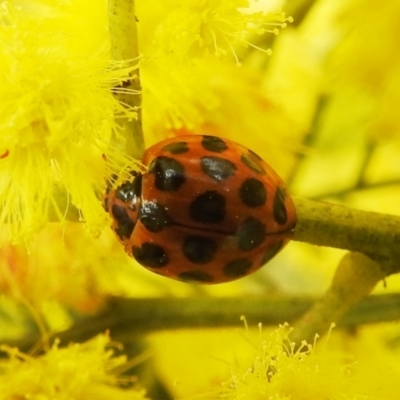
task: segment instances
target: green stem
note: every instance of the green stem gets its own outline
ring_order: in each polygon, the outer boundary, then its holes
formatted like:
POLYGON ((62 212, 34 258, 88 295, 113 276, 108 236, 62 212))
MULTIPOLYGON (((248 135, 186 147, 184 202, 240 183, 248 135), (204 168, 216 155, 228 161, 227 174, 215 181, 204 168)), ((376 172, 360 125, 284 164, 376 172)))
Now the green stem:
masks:
MULTIPOLYGON (((391 215, 358 210, 335 204, 298 198, 294 198, 298 221, 293 240, 308 243, 313 245, 331 247, 357 252, 364 253, 386 265, 388 274, 399 272, 400 264, 400 217, 391 215)), ((78 210, 70 209, 66 219, 78 221, 79 217, 78 210)), ((65 209, 63 202, 64 193, 60 193, 60 209, 65 209)), ((54 212, 50 215, 52 220, 59 221, 58 217, 54 212)))
POLYGON ((387 265, 388 274, 399 272, 400 264, 400 217, 396 216, 358 210, 339 205, 304 199, 294 198, 298 221, 293 240, 310 243, 314 245, 338 248, 367 254, 371 258, 387 265))
MULTIPOLYGON (((116 61, 130 61, 134 63, 139 63, 138 38, 135 11, 135 0, 108 0, 109 27, 112 59, 116 61)), ((123 151, 136 159, 141 159, 145 148, 142 126, 141 107, 141 88, 139 68, 132 72, 129 80, 123 83, 123 87, 131 89, 135 94, 124 91, 115 91, 114 94, 117 99, 128 108, 134 108, 137 112, 137 119, 128 120, 127 118, 119 120, 120 127, 124 130, 126 137, 125 147, 121 147, 121 151, 123 151)))
POLYGON ((393 179, 388 179, 380 181, 374 182, 370 182, 366 183, 366 182, 359 183, 355 186, 351 186, 346 188, 334 191, 317 194, 311 196, 311 199, 316 200, 320 200, 330 198, 335 198, 340 199, 344 198, 349 195, 359 192, 363 191, 367 191, 382 188, 387 188, 391 186, 399 187, 398 186, 400 183, 400 178, 395 178, 393 179))
POLYGON ((301 319, 295 326, 291 339, 299 345, 304 339, 311 344, 315 335, 323 335, 330 327, 332 323, 338 324, 342 318, 354 305, 358 303, 368 295, 379 281, 384 279, 388 273, 385 267, 361 253, 347 253, 340 262, 336 271, 330 287, 322 298, 316 302, 313 306, 301 319))
MULTIPOLYGON (((105 310, 98 315, 82 320, 66 331, 60 332, 53 336, 61 339, 63 346, 71 342, 82 342, 99 333, 109 330, 112 338, 119 341, 130 340, 135 337, 162 330, 229 327, 237 327, 241 326, 240 316, 244 315, 250 325, 255 325, 260 322, 265 326, 274 326, 286 322, 292 323, 310 309, 315 302, 315 297, 296 296, 288 297, 270 296, 248 297, 237 298, 159 298, 141 299, 115 298, 110 300, 105 310)), ((400 320, 400 294, 394 294, 371 296, 363 300, 347 313, 341 321, 338 327, 347 328, 367 324, 400 320)), ((30 337, 9 344, 23 350, 29 350, 40 341, 40 335, 30 337)))

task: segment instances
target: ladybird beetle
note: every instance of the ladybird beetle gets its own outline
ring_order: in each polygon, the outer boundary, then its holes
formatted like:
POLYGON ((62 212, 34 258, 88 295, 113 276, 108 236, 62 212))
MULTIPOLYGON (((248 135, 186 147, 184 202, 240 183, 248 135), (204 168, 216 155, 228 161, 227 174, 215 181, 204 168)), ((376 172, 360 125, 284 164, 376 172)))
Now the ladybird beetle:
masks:
POLYGON ((210 284, 223 283, 237 279, 256 271, 278 253, 292 237, 296 223, 295 208, 283 182, 270 166, 251 150, 229 140, 207 135, 185 135, 162 141, 145 151, 142 161, 148 170, 141 173, 132 171, 132 179, 124 182, 115 188, 109 186, 103 205, 113 218, 113 229, 125 247, 126 252, 147 269, 163 276, 183 281, 210 284))

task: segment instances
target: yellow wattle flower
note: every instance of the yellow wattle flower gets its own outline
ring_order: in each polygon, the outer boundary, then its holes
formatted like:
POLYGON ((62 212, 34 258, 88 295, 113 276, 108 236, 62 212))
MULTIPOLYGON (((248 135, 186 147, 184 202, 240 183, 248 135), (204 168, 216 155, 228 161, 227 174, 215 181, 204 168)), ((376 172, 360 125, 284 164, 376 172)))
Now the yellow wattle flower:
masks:
POLYGON ((123 140, 114 120, 116 114, 131 118, 136 116, 134 110, 127 110, 113 98, 111 89, 127 77, 129 72, 134 68, 127 63, 113 64, 107 50, 107 42, 104 38, 102 47, 93 50, 91 55, 71 46, 72 38, 83 34, 71 28, 64 8, 14 8, 6 2, 0 7, 0 110, 0 154, 0 225, 5 225, 9 239, 28 235, 47 221, 49 212, 55 208, 61 220, 67 209, 58 209, 53 193, 55 187, 68 198, 68 202, 79 208, 90 229, 97 232, 103 227, 107 220, 97 193, 105 186, 105 170, 111 165, 125 164, 128 158, 109 147, 110 138, 114 133, 123 140), (107 154, 107 167, 103 154, 107 154))
POLYGON ((252 355, 245 358, 246 362, 241 360, 233 365, 230 379, 225 383, 221 398, 228 400, 262 400, 266 399, 281 400, 320 400, 324 399, 357 400, 396 400, 398 396, 396 383, 400 376, 396 355, 388 349, 369 349, 367 344, 368 336, 362 333, 354 339, 353 344, 348 336, 344 350, 342 341, 335 344, 332 337, 325 343, 318 343, 316 339, 313 344, 303 343, 297 345, 290 340, 290 333, 292 329, 286 324, 282 325, 277 329, 266 334, 262 330, 261 324, 259 324, 259 342, 252 344, 250 351, 252 355), (393 357, 387 357, 391 352, 393 357))
MULTIPOLYGON (((174 1, 166 1, 161 5, 155 3, 153 8, 146 2, 146 8, 142 12, 153 12, 154 8, 164 8, 165 12, 154 31, 153 43, 156 50, 156 55, 169 54, 178 60, 191 63, 201 57, 208 55, 219 57, 230 55, 239 64, 235 50, 241 46, 246 47, 257 47, 252 43, 254 36, 269 33, 278 34, 280 29, 286 27, 287 22, 292 22, 291 17, 287 18, 283 12, 256 12, 251 10, 249 0, 186 0, 178 3, 174 1)), ((271 49, 256 48, 270 54, 271 49)))
POLYGON ((254 11, 249 0, 187 0, 178 2, 171 0, 160 2, 156 0, 150 0, 145 2, 137 2, 139 45, 143 58, 141 66, 141 76, 143 91, 143 121, 147 142, 153 143, 182 128, 196 132, 205 132, 228 137, 239 142, 247 143, 255 138, 254 147, 268 147, 272 143, 278 147, 276 140, 280 135, 293 130, 272 103, 268 101, 261 85, 259 71, 244 67, 239 69, 241 53, 249 47, 256 47, 258 52, 271 53, 267 45, 258 47, 254 43, 268 34, 275 35, 293 19, 282 12, 262 11, 254 11), (265 135, 266 128, 270 129, 273 135, 265 135))
POLYGON ((125 356, 114 357, 110 339, 107 335, 100 335, 85 343, 79 344, 72 344, 63 349, 59 348, 57 343, 47 350, 44 355, 35 357, 22 353, 18 349, 1 346, 0 350, 9 357, 1 362, 0 400, 19 399, 97 399, 134 400, 146 400, 145 391, 132 385, 136 381, 132 378, 117 376, 115 371, 123 369, 127 361, 125 356), (130 384, 129 389, 121 388, 119 384, 130 384))

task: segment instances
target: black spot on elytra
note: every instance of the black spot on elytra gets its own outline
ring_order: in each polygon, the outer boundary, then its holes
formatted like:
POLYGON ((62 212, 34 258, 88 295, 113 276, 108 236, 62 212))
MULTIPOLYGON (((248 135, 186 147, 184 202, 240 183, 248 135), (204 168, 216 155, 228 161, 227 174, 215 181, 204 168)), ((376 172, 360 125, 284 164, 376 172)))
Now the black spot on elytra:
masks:
POLYGON ((260 264, 261 266, 265 264, 269 261, 282 249, 283 245, 283 241, 280 240, 272 244, 266 251, 263 256, 262 260, 260 264))
POLYGON ((168 264, 169 258, 162 247, 158 245, 151 243, 146 242, 140 247, 132 246, 132 253, 134 257, 141 265, 154 268, 158 268, 163 267, 168 264))
POLYGON ((115 182, 118 178, 118 177, 115 173, 111 175, 107 181, 106 190, 106 194, 108 194, 111 190, 115 182))
POLYGON ((162 205, 156 202, 151 201, 147 201, 142 203, 139 215, 139 219, 148 231, 153 232, 158 232, 165 228, 170 223, 170 219, 166 208, 162 205))
POLYGON ((169 152, 176 155, 184 153, 188 151, 189 150, 188 147, 187 142, 182 142, 184 141, 180 142, 175 142, 167 145, 163 147, 162 148, 161 150, 168 152, 169 152))
POLYGON ((106 196, 103 200, 102 204, 105 211, 108 212, 109 210, 109 198, 107 197, 106 196))
POLYGON ((252 262, 249 260, 245 258, 241 258, 230 261, 228 264, 227 263, 223 269, 224 275, 230 278, 239 278, 247 274, 249 270, 250 270, 252 266, 252 262))
POLYGON ((126 239, 130 237, 134 228, 135 224, 131 219, 126 209, 120 205, 114 204, 111 209, 111 213, 118 225, 115 231, 119 238, 122 240, 126 239))
POLYGON ((261 206, 265 204, 267 200, 267 193, 264 184, 260 180, 253 178, 247 178, 242 184, 239 190, 239 195, 243 203, 250 207, 256 207, 261 206))
POLYGON ((196 264, 205 264, 211 261, 214 257, 215 253, 217 249, 217 244, 212 240, 208 238, 201 236, 194 235, 192 236, 188 236, 184 241, 182 245, 182 251, 186 258, 190 261, 196 264))
POLYGON ((129 173, 132 177, 136 177, 141 174, 136 170, 130 170, 129 173))
POLYGON ((178 190, 185 181, 185 170, 183 165, 179 162, 172 158, 161 156, 159 156, 152 161, 149 167, 149 173, 153 173, 155 176, 155 186, 158 190, 165 191, 174 191, 178 190))
POLYGON ((122 81, 122 83, 116 87, 118 87, 129 88, 133 83, 131 79, 127 80, 122 81))
POLYGON ((257 219, 253 217, 249 217, 241 224, 236 234, 238 242, 238 247, 242 250, 248 251, 254 249, 262 244, 267 234, 266 229, 264 224, 257 219))
POLYGON ((205 149, 212 152, 221 153, 225 151, 228 147, 225 141, 218 137, 206 135, 204 135, 201 143, 204 149, 205 149))
POLYGON ((138 175, 133 179, 132 183, 128 181, 123 183, 117 188, 115 192, 115 196, 122 201, 126 203, 130 202, 136 198, 141 196, 142 182, 142 175, 138 175))
POLYGON ((194 221, 204 223, 208 223, 215 224, 220 222, 224 219, 226 212, 225 205, 226 201, 224 196, 215 191, 207 191, 194 199, 190 205, 190 216, 194 221))
POLYGON ((274 218, 277 223, 282 225, 286 223, 287 221, 287 212, 285 204, 286 194, 284 189, 278 186, 275 195, 273 203, 273 212, 274 218))
POLYGON ((262 159, 255 153, 249 150, 247 154, 242 154, 241 159, 242 163, 253 171, 260 175, 262 175, 266 173, 266 172, 262 163, 263 163, 262 159))
POLYGON ((237 168, 234 163, 229 160, 220 157, 214 156, 206 156, 202 157, 200 161, 201 167, 204 173, 211 178, 217 181, 223 181, 225 180, 234 174, 237 168))
POLYGON ((194 271, 189 271, 183 272, 178 275, 178 279, 187 282, 194 282, 207 283, 212 281, 213 277, 207 273, 203 271, 199 270, 192 270, 194 271))
POLYGON ((256 153, 253 151, 249 149, 248 152, 251 156, 253 158, 258 160, 259 161, 263 161, 262 157, 261 157, 256 153))

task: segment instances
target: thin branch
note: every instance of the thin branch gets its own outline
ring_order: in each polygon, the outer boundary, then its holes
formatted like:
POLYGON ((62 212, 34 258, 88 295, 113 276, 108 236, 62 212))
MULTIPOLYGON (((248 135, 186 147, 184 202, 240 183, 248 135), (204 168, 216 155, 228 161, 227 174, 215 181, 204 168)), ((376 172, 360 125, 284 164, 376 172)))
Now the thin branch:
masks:
POLYGON ((359 170, 358 179, 354 187, 356 189, 360 187, 364 187, 366 184, 366 178, 365 180, 367 170, 370 164, 377 146, 375 141, 370 138, 369 139, 367 138, 365 145, 365 150, 363 159, 360 166, 359 165, 359 170))
POLYGON ((400 267, 400 216, 396 216, 358 210, 339 205, 328 203, 298 198, 294 198, 295 206, 298 218, 298 223, 295 231, 294 240, 321 246, 325 246, 337 248, 363 253, 384 264, 392 264, 388 268, 388 274, 398 272, 400 267))
POLYGON ((317 200, 321 200, 329 198, 336 198, 341 199, 348 195, 356 193, 356 192, 372 190, 382 188, 386 188, 392 186, 400 186, 400 178, 393 178, 395 179, 390 179, 374 182, 365 182, 359 183, 355 186, 348 187, 343 189, 332 192, 322 193, 309 196, 310 199, 317 200))
POLYGON ((304 340, 311 342, 317 333, 320 336, 328 331, 332 323, 340 322, 345 314, 356 304, 360 302, 369 295, 378 282, 384 279, 387 275, 386 267, 372 260, 364 254, 353 252, 348 252, 341 260, 335 272, 331 285, 325 293, 302 317, 295 325, 295 329, 291 337, 293 341, 299 344, 304 340))
MULTIPOLYGON (((161 298, 139 299, 115 298, 110 300, 106 309, 98 315, 78 322, 70 329, 54 335, 52 339, 59 338, 63 346, 71 342, 82 342, 99 333, 109 330, 112 338, 122 342, 131 340, 142 335, 162 330, 167 330, 200 328, 237 327, 241 326, 240 318, 243 314, 249 323, 254 325, 260 322, 265 326, 274 326, 286 322, 292 323, 304 314, 315 302, 315 298, 300 296, 292 297, 265 296, 261 297, 225 298, 161 298)), ((369 296, 348 312, 337 326, 344 328, 353 328, 360 325, 400 320, 400 294, 394 294, 369 296)), ((28 351, 41 339, 38 335, 7 344, 15 346, 24 351, 28 351)))
MULTIPOLYGON (((322 121, 325 115, 326 110, 331 100, 331 96, 325 94, 321 94, 318 100, 314 114, 313 120, 310 125, 310 129, 303 138, 302 144, 301 144, 304 149, 310 149, 314 147, 321 127, 322 121)), ((285 182, 289 188, 292 187, 293 183, 301 173, 304 162, 307 156, 304 151, 297 154, 295 164, 285 182)))
MULTIPOLYGON (((135 0, 108 0, 109 29, 111 46, 111 55, 114 61, 129 61, 138 63, 139 59, 138 40, 135 11, 135 0)), ((141 159, 144 151, 144 140, 142 127, 141 108, 141 89, 139 69, 132 72, 130 79, 123 84, 124 88, 128 88, 138 94, 127 93, 127 90, 115 91, 114 96, 125 106, 137 110, 137 119, 128 120, 127 118, 119 120, 120 126, 125 132, 126 136, 126 145, 121 150, 136 159, 141 159)))

